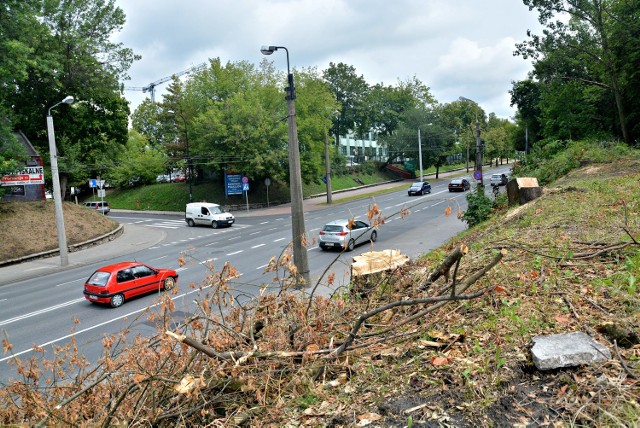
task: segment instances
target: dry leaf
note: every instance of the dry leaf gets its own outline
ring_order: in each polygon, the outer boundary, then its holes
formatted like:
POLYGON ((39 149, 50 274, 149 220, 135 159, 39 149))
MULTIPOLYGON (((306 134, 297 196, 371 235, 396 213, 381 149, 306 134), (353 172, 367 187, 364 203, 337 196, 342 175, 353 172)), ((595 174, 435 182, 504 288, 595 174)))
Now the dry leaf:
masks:
POLYGON ((449 362, 448 358, 444 357, 432 357, 431 362, 434 366, 443 366, 448 364, 449 362))

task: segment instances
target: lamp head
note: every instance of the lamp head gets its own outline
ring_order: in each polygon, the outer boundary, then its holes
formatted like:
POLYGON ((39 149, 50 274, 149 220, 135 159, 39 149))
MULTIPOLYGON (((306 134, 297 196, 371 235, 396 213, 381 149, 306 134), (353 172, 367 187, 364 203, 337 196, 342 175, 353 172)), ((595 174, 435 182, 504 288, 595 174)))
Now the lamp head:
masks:
POLYGON ((72 104, 74 101, 74 97, 72 96, 66 96, 62 101, 62 103, 67 104, 72 104))
POLYGON ((262 46, 260 50, 263 55, 270 55, 277 50, 277 47, 275 46, 262 46))

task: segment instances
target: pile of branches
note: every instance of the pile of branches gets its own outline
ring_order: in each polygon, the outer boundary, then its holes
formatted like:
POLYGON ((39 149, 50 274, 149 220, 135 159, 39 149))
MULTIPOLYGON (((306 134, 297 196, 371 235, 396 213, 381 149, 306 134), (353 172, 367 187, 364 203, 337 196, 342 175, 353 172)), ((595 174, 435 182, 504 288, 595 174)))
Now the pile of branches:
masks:
MULTIPOLYGON (((126 425, 164 426, 187 425, 229 426, 246 424, 253 426, 275 424, 295 419, 296 406, 287 405, 309 392, 327 391, 348 381, 353 362, 369 348, 381 342, 411 340, 424 329, 425 316, 450 302, 475 299, 491 291, 491 287, 478 288, 477 281, 502 259, 504 252, 494 252, 493 261, 459 279, 460 262, 469 250, 462 246, 456 248, 432 272, 420 274, 406 266, 379 278, 380 283, 365 296, 346 291, 329 297, 318 296, 295 289, 294 282, 275 278, 282 287, 278 293, 264 286, 258 297, 241 306, 229 283, 239 275, 228 263, 200 284, 203 293, 196 313, 178 324, 173 319, 174 302, 169 295, 163 295, 157 311, 150 310, 144 315, 157 326, 158 332, 152 339, 139 337, 127 344, 127 331, 104 340, 104 357, 91 370, 72 342, 64 348, 57 348, 54 361, 43 361, 40 355, 29 360, 13 359, 24 379, 0 389, 0 424, 101 426, 126 425)), ((290 253, 273 260, 268 269, 275 271, 291 265, 290 253)), ((5 352, 11 346, 5 340, 5 352)))

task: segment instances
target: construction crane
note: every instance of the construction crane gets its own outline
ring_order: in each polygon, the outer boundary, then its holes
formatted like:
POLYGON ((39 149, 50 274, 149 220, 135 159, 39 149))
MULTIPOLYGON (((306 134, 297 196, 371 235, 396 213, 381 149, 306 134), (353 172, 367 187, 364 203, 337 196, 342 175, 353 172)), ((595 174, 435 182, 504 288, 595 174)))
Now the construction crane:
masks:
POLYGON ((206 67, 207 63, 205 62, 171 75, 160 79, 151 83, 144 87, 125 87, 126 90, 134 90, 138 91, 140 90, 145 93, 150 92, 151 96, 150 97, 152 102, 155 102, 155 87, 172 79, 175 77, 179 77, 183 75, 191 72, 200 70, 206 67))

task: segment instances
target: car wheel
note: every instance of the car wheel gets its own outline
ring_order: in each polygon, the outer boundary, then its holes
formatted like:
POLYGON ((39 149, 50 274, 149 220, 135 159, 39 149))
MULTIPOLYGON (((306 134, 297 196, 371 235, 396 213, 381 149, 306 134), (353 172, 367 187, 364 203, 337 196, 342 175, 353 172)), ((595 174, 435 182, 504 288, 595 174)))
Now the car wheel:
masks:
POLYGON ((212 224, 211 225, 213 229, 217 229, 218 228, 218 224, 217 221, 212 221, 212 224))
POLYGON ((124 302, 124 296, 121 294, 117 294, 113 296, 112 296, 110 300, 110 306, 114 308, 121 307, 124 302))
POLYGON ((421 190, 420 195, 423 196, 424 194, 424 190, 421 190))
POLYGON ((375 242, 377 239, 377 231, 374 230, 371 234, 370 240, 371 242, 375 242))
POLYGON ((190 227, 196 226, 195 225, 195 224, 193 220, 192 219, 188 219, 187 221, 187 225, 190 227))
POLYGON ((319 246, 322 251, 326 251, 327 249, 327 247, 321 246, 319 246))
POLYGON ((164 280, 164 290, 167 291, 173 289, 175 285, 175 280, 173 277, 169 277, 164 280))
POLYGON ((350 239, 347 245, 346 251, 352 251, 355 247, 355 241, 352 239, 350 239))

